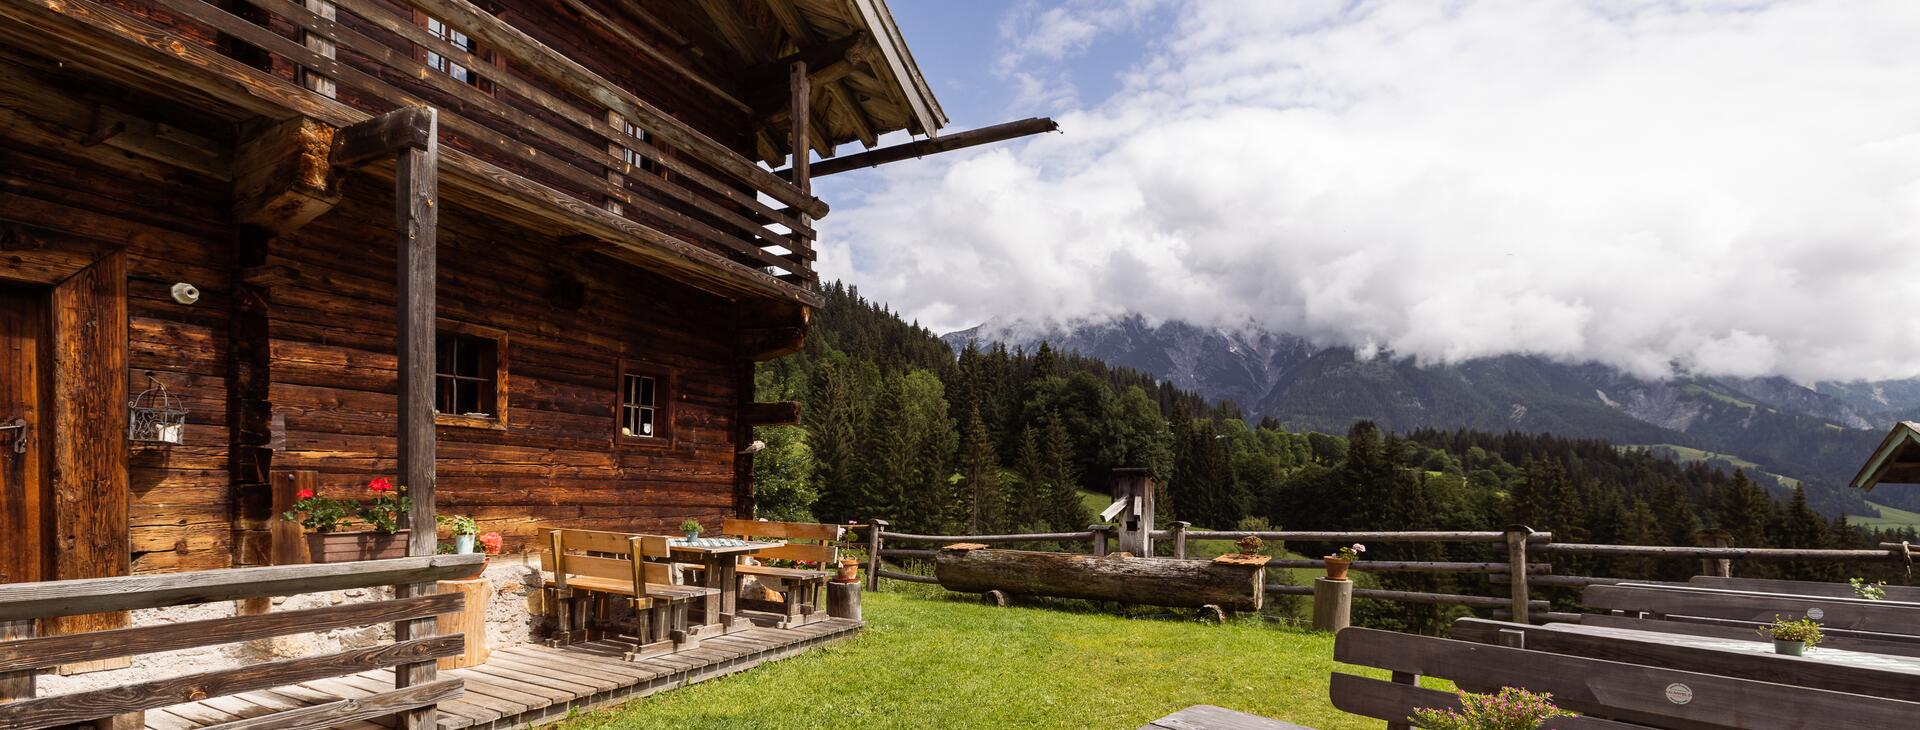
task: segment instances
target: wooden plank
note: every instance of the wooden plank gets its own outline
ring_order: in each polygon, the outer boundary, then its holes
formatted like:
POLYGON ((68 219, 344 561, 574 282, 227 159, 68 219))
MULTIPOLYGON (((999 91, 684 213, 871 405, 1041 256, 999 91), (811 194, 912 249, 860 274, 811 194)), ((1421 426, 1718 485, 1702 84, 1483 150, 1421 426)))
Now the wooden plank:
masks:
MULTIPOLYGON (((1329 695, 1336 708, 1348 713, 1395 722, 1404 722, 1414 710, 1428 708, 1457 709, 1461 706, 1457 694, 1415 686, 1335 672, 1331 676, 1329 695)), ((1541 725, 1539 730, 1642 730, 1645 726, 1593 717, 1580 716, 1569 718, 1557 718, 1541 725)))
POLYGON ((1583 603, 1591 608, 1650 612, 1659 614, 1697 616, 1771 623, 1778 616, 1815 618, 1825 626, 1846 629, 1912 634, 1920 630, 1920 604, 1780 594, 1752 593, 1693 588, 1619 584, 1590 586, 1583 590, 1583 603))
POLYGON ((8 620, 161 607, 265 596, 279 596, 415 582, 430 582, 470 573, 485 558, 480 554, 437 555, 346 563, 220 569, 179 573, 55 581, 19 584, 0 584, 0 620, 8 620))
MULTIPOLYGON (((128 348, 127 255, 117 252, 102 258, 52 289, 52 313, 54 334, 52 419, 39 426, 37 436, 51 440, 53 448, 52 523, 58 548, 49 558, 54 579, 85 579, 127 575, 130 568, 128 508, 128 449, 124 447, 128 420, 127 367, 128 348)), ((66 633, 115 628, 126 625, 126 614, 84 616, 64 612, 42 626, 44 633, 66 633)))
MULTIPOLYGON (((881 148, 821 161, 812 165, 810 171, 812 178, 900 161, 1058 130, 1058 123, 1049 118, 1040 117, 999 124, 881 148)), ((781 170, 779 174, 790 174, 791 170, 781 170)))
POLYGON ((742 404, 739 417, 748 424, 757 426, 798 424, 801 416, 801 404, 797 401, 777 401, 742 404))
POLYGON ((87 721, 105 715, 128 713, 190 702, 207 696, 232 694, 339 675, 392 664, 459 654, 463 647, 459 636, 442 636, 347 651, 321 656, 262 663, 233 669, 213 671, 101 689, 19 701, 0 706, 0 722, 9 727, 39 727, 87 721))
POLYGON ((343 167, 354 167, 383 158, 390 158, 405 149, 425 149, 433 141, 436 134, 436 115, 431 109, 423 107, 404 107, 342 128, 335 132, 330 153, 331 164, 343 167))
MULTIPOLYGON (((1920 683, 1912 673, 1829 662, 1819 662, 1769 653, 1742 653, 1662 642, 1655 638, 1583 634, 1576 631, 1478 619, 1462 619, 1454 623, 1455 636, 1491 644, 1499 631, 1517 632, 1524 636, 1524 647, 1529 650, 1674 669, 1896 699, 1920 702, 1920 683)), ((1751 634, 1742 640, 1760 644, 1759 636, 1751 634)))
POLYGON ((722 524, 722 534, 753 538, 757 537, 827 541, 839 540, 845 530, 845 526, 811 523, 752 520, 733 518, 725 518, 722 524))
MULTIPOLYGON (((1688 585, 1716 589, 1853 599, 1860 598, 1850 584, 1827 582, 1709 576, 1702 575, 1689 578, 1688 585)), ((1920 587, 1910 586, 1888 585, 1883 587, 1885 593, 1884 600, 1903 602, 1920 602, 1920 587)))
POLYGON ((483 667, 454 670, 448 674, 463 678, 473 682, 484 682, 494 687, 506 688, 518 693, 543 698, 544 704, 529 704, 535 708, 542 706, 567 702, 576 697, 572 692, 530 683, 510 672, 505 675, 479 670, 485 668, 483 667))
POLYGON ((1714 675, 1360 628, 1348 628, 1336 636, 1335 661, 1451 679, 1468 691, 1490 691, 1506 685, 1553 693, 1556 704, 1583 713, 1631 722, 1752 730, 1822 727, 1830 718, 1845 717, 1863 727, 1903 727, 1920 709, 1919 703, 1747 680, 1714 675), (1686 701, 1669 700, 1670 694, 1686 701))
POLYGON ((263 614, 145 626, 68 635, 49 636, 0 642, 0 672, 22 670, 73 662, 159 652, 228 643, 422 617, 460 610, 460 595, 447 594, 263 614))
MULTIPOLYGON (((1710 619, 1696 620, 1656 619, 1600 614, 1580 614, 1578 622, 1583 625, 1623 628, 1674 634, 1732 639, 1758 639, 1758 623, 1710 619)), ((1820 646, 1844 650, 1904 656, 1920 657, 1920 636, 1850 631, 1838 629, 1822 628, 1825 639, 1820 646)))
POLYGON ((272 715, 216 725, 206 730, 300 730, 328 728, 344 723, 375 718, 461 696, 463 691, 461 680, 448 679, 364 697, 340 700, 336 702, 280 712, 272 715))

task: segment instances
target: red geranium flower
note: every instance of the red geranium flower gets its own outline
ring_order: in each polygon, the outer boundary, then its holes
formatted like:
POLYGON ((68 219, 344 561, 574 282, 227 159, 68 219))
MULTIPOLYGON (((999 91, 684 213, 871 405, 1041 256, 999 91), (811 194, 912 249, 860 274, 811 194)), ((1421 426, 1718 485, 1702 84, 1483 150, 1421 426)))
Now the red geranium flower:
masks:
POLYGON ((312 489, 300 489, 296 494, 296 498, 300 500, 310 499, 315 496, 315 491, 312 489))
POLYGON ((392 491, 394 487, 390 480, 384 477, 378 477, 369 482, 368 487, 371 491, 378 492, 387 492, 392 491))

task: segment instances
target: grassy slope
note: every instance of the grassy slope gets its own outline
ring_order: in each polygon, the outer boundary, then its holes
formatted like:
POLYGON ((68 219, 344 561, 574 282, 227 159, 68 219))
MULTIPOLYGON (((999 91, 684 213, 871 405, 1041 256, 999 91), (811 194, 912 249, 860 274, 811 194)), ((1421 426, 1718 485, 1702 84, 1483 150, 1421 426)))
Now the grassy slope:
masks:
POLYGON ((1881 529, 1912 527, 1920 528, 1920 513, 1899 509, 1869 501, 1868 505, 1879 512, 1877 517, 1849 515, 1848 519, 1854 524, 1881 529))
MULTIPOLYGON (((1331 635, 1275 627, 1251 618, 1216 627, 1187 621, 1132 619, 1080 609, 1069 603, 996 609, 934 587, 889 582, 885 592, 864 596, 868 629, 858 638, 740 674, 636 701, 627 706, 583 715, 561 726, 567 730, 627 728, 962 727, 1130 728, 1192 704, 1214 704, 1325 729, 1376 728, 1380 724, 1336 711, 1326 699, 1328 675, 1334 668, 1331 635)), ((1346 667, 1348 671, 1383 677, 1382 672, 1346 667)))

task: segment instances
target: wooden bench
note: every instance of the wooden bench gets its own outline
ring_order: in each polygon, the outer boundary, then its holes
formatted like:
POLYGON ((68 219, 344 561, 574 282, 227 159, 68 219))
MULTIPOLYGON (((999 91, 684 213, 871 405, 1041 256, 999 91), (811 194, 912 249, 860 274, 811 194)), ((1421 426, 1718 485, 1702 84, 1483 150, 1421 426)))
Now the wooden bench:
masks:
POLYGON ((611 640, 626 645, 629 660, 697 647, 699 637, 689 627, 689 607, 718 592, 714 589, 676 584, 673 567, 660 561, 668 557, 668 537, 579 529, 549 529, 540 559, 546 594, 550 644, 563 645, 585 640, 611 640))
MULTIPOLYGON (((1854 599, 1859 597, 1852 586, 1847 583, 1706 576, 1695 576, 1688 581, 1688 585, 1702 588, 1854 599)), ((1911 586, 1883 585, 1884 600, 1903 602, 1920 602, 1920 587, 1911 586)))
MULTIPOLYGON (((736 571, 741 575, 754 577, 782 597, 778 602, 742 595, 739 601, 741 609, 770 613, 779 617, 767 622, 777 627, 788 628, 826 619, 826 614, 819 609, 827 580, 832 574, 827 570, 777 567, 765 565, 740 565, 736 571)), ((722 534, 752 540, 778 539, 782 544, 756 552, 755 558, 761 560, 781 560, 830 568, 838 561, 838 542, 844 533, 844 528, 836 525, 748 520, 730 518, 723 521, 722 534)))
POLYGON ((1541 727, 1563 730, 1621 730, 1645 727, 1714 730, 1777 730, 1838 727, 1882 728, 1911 727, 1920 713, 1920 703, 1628 662, 1352 627, 1337 634, 1334 659, 1341 662, 1392 671, 1393 682, 1334 672, 1329 692, 1334 705, 1343 711, 1388 721, 1389 728, 1407 728, 1406 720, 1417 708, 1458 707, 1455 695, 1416 686, 1420 675, 1449 679, 1465 691, 1491 693, 1508 686, 1552 694, 1555 704, 1583 716, 1552 720, 1541 727))
POLYGON ((1813 618, 1822 623, 1823 628, 1891 634, 1920 634, 1920 603, 1727 590, 1695 587, 1624 583, 1589 586, 1583 590, 1582 601, 1589 608, 1640 614, 1653 618, 1676 617, 1698 617, 1756 623, 1771 623, 1778 616, 1813 618))

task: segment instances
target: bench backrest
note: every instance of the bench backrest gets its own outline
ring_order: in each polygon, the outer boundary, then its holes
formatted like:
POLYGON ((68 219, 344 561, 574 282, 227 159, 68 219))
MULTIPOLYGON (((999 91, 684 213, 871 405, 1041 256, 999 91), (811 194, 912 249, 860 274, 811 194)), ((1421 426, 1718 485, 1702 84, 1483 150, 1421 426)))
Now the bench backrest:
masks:
POLYGON ((669 557, 668 538, 663 536, 580 529, 550 529, 545 531, 540 558, 541 569, 555 574, 555 582, 563 586, 569 576, 587 576, 610 580, 659 584, 674 584, 672 566, 654 561, 669 557))
MULTIPOLYGON (((1351 627, 1337 634, 1335 661, 1390 670, 1399 675, 1425 675, 1450 679, 1466 691, 1493 692, 1506 685, 1551 694, 1556 705, 1585 715, 1584 722, 1554 721, 1545 728, 1621 728, 1630 723, 1661 727, 1777 729, 1833 726, 1840 717, 1851 727, 1906 727, 1920 711, 1920 703, 1615 661, 1351 627)), ((1341 710, 1401 723, 1415 708, 1443 706, 1450 695, 1335 673, 1332 688, 1333 704, 1341 710)))
MULTIPOLYGON (((1664 619, 1641 618, 1621 615, 1581 614, 1578 622, 1584 625, 1632 629, 1689 636, 1747 640, 1759 638, 1756 632, 1761 623, 1701 617, 1671 616, 1664 619)), ((1903 656, 1920 657, 1920 636, 1877 632, 1854 631, 1823 626, 1823 647, 1843 650, 1903 656)))
POLYGON ((1629 584, 1588 586, 1583 592, 1583 603, 1590 608, 1641 612, 1662 615, 1693 616, 1770 623, 1778 616, 1811 618, 1834 628, 1900 634, 1920 634, 1920 603, 1722 590, 1688 586, 1682 587, 1629 584))
MULTIPOLYGON (((1709 576, 1695 576, 1688 581, 1689 585, 1708 588, 1771 593, 1792 594, 1852 599, 1858 597, 1852 586, 1846 583, 1709 576)), ((1920 602, 1920 587, 1888 585, 1883 587, 1885 600, 1904 602, 1920 602)))
POLYGON ((810 523, 765 521, 728 518, 723 521, 722 534, 745 538, 770 538, 784 540, 785 544, 758 552, 754 557, 826 565, 838 561, 838 542, 844 533, 844 526, 810 523), (812 544, 795 541, 814 541, 812 544))

